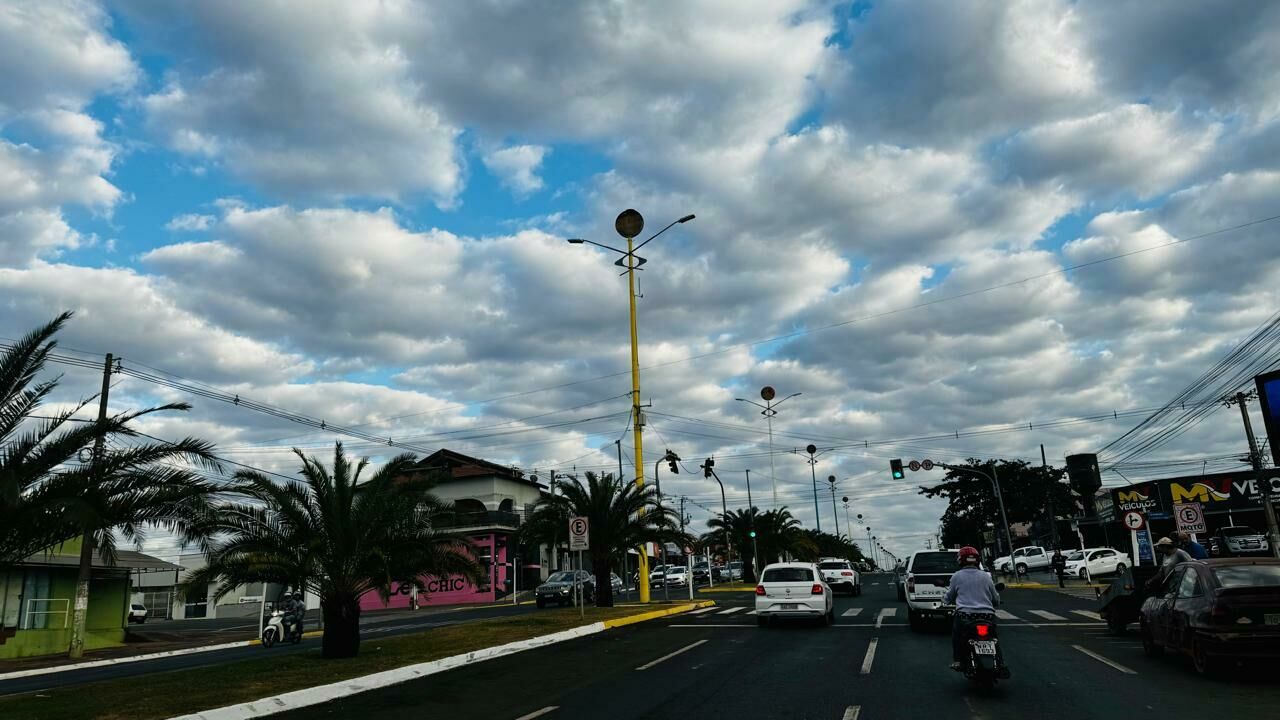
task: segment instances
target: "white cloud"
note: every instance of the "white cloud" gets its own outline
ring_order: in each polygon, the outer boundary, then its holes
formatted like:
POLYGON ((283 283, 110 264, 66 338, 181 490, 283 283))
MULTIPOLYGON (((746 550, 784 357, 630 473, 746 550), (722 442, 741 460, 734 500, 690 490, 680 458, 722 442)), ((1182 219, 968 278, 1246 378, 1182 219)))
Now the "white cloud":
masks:
POLYGON ((207 230, 215 223, 216 219, 214 216, 201 214, 183 214, 173 217, 165 226, 165 228, 172 231, 189 232, 195 232, 207 230))
POLYGON ((549 149, 545 146, 531 145, 517 145, 499 149, 486 153, 483 158, 484 165, 509 188, 519 196, 526 196, 541 189, 544 181, 537 175, 537 171, 549 149))

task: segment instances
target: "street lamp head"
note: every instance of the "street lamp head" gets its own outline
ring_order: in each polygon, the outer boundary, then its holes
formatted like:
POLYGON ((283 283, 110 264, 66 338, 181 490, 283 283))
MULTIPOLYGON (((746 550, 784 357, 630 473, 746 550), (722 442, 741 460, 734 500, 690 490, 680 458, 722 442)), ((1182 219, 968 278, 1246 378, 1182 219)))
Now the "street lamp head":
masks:
POLYGON ((571 244, 584 244, 586 239, 579 238, 570 238, 566 241, 571 244))
POLYGON ((627 239, 631 239, 637 236, 643 231, 644 225, 644 220, 641 214, 637 211, 633 209, 627 209, 618 215, 615 221, 615 229, 619 235, 627 239))
POLYGON ((695 219, 696 215, 694 214, 689 214, 676 221, 682 224, 695 219))

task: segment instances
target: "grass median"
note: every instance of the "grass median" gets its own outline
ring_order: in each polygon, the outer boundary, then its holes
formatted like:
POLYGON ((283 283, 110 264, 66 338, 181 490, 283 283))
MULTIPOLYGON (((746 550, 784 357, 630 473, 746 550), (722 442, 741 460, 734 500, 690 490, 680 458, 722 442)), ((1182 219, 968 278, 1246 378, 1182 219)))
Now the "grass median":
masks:
POLYGON ((323 660, 318 649, 287 654, 264 650, 261 658, 205 667, 147 674, 129 678, 77 685, 0 698, 0 718, 22 718, 26 720, 156 720, 253 700, 544 635, 602 621, 636 615, 640 608, 586 608, 585 619, 573 608, 546 610, 517 617, 471 622, 431 629, 426 632, 388 637, 373 636, 363 639, 359 657, 339 660, 323 660))

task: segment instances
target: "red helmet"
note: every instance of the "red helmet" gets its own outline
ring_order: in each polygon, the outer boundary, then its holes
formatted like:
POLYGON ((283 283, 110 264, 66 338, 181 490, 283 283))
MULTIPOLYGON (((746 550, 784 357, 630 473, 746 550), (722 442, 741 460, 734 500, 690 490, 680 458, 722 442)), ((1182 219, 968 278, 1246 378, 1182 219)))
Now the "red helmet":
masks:
POLYGON ((980 555, 978 550, 971 546, 965 546, 958 551, 957 560, 958 564, 962 566, 969 563, 976 564, 980 563, 980 555))

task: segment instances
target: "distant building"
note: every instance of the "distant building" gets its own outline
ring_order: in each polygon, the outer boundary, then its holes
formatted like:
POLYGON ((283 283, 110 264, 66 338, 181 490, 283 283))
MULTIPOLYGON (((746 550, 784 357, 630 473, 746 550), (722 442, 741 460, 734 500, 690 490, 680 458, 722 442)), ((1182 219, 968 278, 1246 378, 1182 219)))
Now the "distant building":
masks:
MULTIPOLYGON (((69 649, 74 599, 78 578, 81 541, 77 537, 45 552, 33 555, 20 563, 0 569, 0 659, 16 658, 65 653, 69 649)), ((178 570, 178 566, 139 552, 119 550, 114 566, 105 564, 94 554, 87 614, 85 648, 89 650, 122 645, 125 638, 130 600, 130 575, 171 574, 178 570)))

